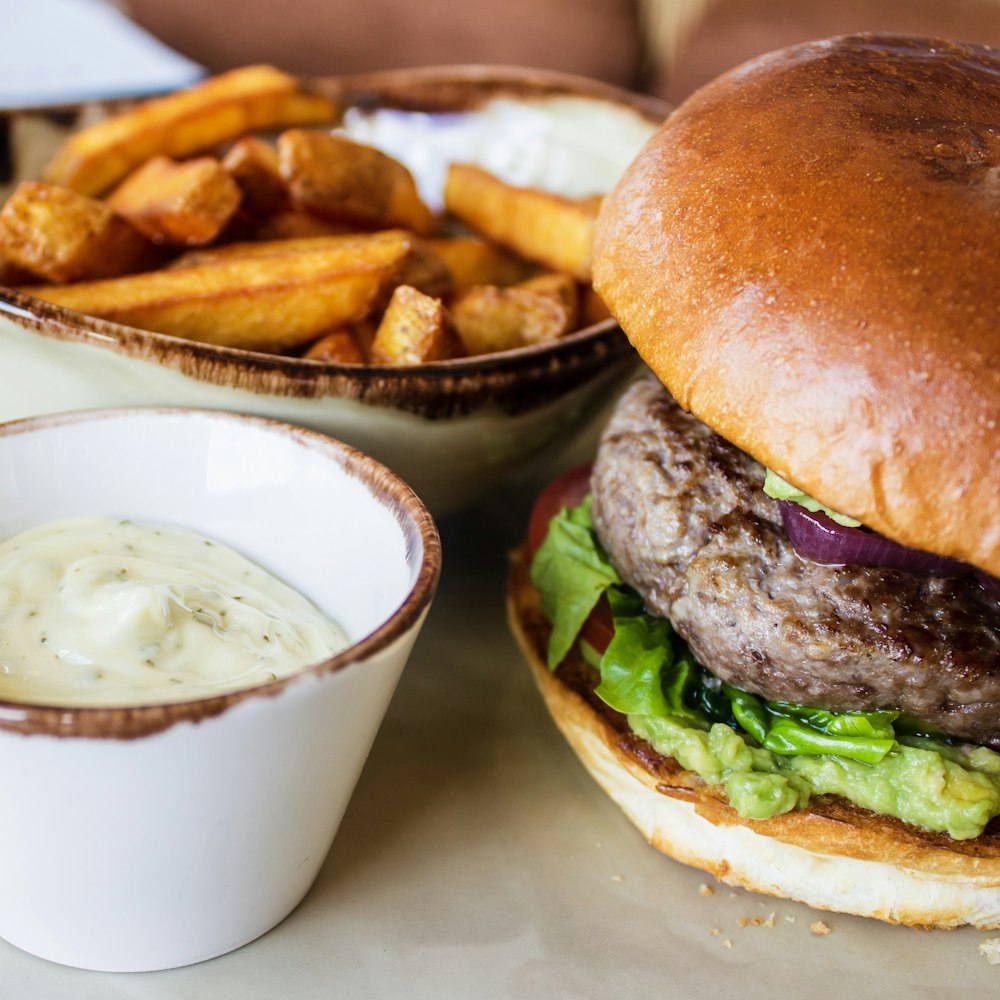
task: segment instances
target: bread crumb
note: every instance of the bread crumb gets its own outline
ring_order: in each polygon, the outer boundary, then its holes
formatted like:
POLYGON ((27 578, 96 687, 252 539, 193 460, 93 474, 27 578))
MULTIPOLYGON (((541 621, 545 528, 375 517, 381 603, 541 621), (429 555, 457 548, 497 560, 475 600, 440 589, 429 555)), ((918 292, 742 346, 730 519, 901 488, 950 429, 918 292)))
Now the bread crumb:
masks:
POLYGON ((810 924, 809 930, 811 934, 818 936, 824 936, 831 933, 831 928, 821 920, 819 920, 810 924))
POLYGON ((619 883, 624 882, 624 876, 620 874, 616 874, 611 876, 612 881, 619 883))
POLYGON ((790 924, 795 922, 796 918, 794 915, 785 915, 784 920, 790 924))
POLYGON ((995 965, 1000 964, 1000 938, 992 938, 981 941, 978 947, 979 953, 985 957, 990 965, 995 965))
POLYGON ((698 891, 701 896, 708 897, 712 896, 714 894, 714 890, 709 884, 703 883, 699 885, 698 891))
POLYGON ((713 936, 718 936, 722 933, 719 927, 711 927, 709 933, 713 936))
POLYGON ((775 911, 772 911, 764 922, 763 926, 770 929, 775 927, 776 915, 775 911))
POLYGON ((732 949, 733 945, 731 940, 726 938, 723 942, 723 946, 727 948, 728 949, 732 949))
POLYGON ((750 921, 746 917, 742 917, 737 920, 737 925, 741 928, 745 928, 750 921))

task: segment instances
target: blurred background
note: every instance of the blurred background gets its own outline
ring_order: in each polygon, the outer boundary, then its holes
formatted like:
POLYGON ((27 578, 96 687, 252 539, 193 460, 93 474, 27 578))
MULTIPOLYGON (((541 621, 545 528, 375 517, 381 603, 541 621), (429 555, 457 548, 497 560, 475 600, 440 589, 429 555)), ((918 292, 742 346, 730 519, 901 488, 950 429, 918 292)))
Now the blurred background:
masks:
POLYGON ((471 62, 504 63, 564 70, 655 93, 674 103, 723 70, 757 54, 791 43, 857 31, 900 31, 1000 45, 1000 0, 633 0, 249 0, 121 0, 120 7, 155 36, 184 55, 212 71, 261 60, 302 73, 331 74, 394 67, 471 62))

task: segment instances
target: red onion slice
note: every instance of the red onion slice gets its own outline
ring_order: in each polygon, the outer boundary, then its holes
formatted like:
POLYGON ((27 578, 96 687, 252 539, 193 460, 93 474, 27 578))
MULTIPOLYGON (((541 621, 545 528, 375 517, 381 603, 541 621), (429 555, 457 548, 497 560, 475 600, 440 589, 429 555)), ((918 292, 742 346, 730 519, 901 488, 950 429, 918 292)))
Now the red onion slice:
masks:
POLYGON ((802 555, 819 563, 834 565, 854 564, 902 570, 921 575, 957 576, 969 573, 971 568, 960 561, 905 547, 882 536, 859 528, 841 525, 819 512, 812 512, 792 501, 778 501, 785 531, 796 550, 802 555))

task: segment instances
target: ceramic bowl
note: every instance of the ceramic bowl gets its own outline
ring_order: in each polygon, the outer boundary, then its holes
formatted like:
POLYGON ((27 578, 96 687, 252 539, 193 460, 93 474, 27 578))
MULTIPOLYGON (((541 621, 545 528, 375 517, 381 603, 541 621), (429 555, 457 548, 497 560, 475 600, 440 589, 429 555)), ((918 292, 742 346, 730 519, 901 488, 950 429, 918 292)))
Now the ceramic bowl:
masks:
POLYGON ((408 487, 376 461, 320 434, 271 421, 220 412, 146 409, 97 411, 38 418, 0 426, 0 539, 52 518, 98 513, 187 526, 238 550, 303 593, 343 627, 353 645, 333 658, 277 681, 202 700, 119 708, 46 707, 0 700, 0 936, 30 952, 67 965, 111 971, 152 970, 189 964, 232 950, 269 930, 298 904, 319 871, 430 602, 440 569, 440 542, 430 514, 408 487))
MULTIPOLYGON (((0 292, 0 420, 70 409, 153 404, 220 408, 273 417, 333 434, 383 461, 413 486, 436 515, 473 503, 517 469, 558 465, 568 442, 602 420, 604 406, 636 369, 635 355, 612 320, 601 322, 552 344, 486 356, 427 364, 415 369, 323 363, 208 346, 88 318, 14 293, 0 292)), ((345 110, 344 125, 354 136, 379 146, 408 163, 431 207, 440 205, 445 166, 450 161, 475 162, 514 183, 580 196, 608 191, 666 111, 660 102, 578 78, 543 72, 462 67, 398 71, 312 82, 339 97, 345 110)), ((13 114, 10 123, 15 173, 38 172, 59 134, 52 120, 37 114, 13 114)), ((72 112, 91 120, 99 110, 91 107, 72 112)))

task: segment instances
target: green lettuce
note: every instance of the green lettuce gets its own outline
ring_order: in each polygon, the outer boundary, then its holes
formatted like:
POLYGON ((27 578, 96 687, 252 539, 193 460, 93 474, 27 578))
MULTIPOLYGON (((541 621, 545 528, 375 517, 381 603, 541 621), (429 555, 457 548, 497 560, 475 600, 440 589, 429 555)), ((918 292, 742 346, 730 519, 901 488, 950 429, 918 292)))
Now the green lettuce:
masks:
POLYGON ((590 512, 591 499, 589 494, 577 508, 565 508, 552 520, 547 536, 535 555, 531 569, 532 583, 541 595, 542 609, 552 626, 548 652, 548 667, 553 670, 563 660, 575 642, 580 630, 601 597, 609 587, 622 582, 601 548, 594 534, 590 512))

